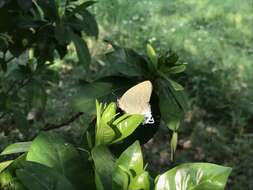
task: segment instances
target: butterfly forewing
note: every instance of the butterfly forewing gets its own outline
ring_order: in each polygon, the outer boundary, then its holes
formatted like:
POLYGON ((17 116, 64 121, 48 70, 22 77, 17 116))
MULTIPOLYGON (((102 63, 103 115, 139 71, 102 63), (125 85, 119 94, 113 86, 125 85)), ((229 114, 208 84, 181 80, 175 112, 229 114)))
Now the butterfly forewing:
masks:
POLYGON ((151 112, 149 103, 152 91, 152 83, 149 81, 145 81, 143 82, 138 84, 134 86, 124 93, 122 97, 118 100, 119 107, 124 111, 127 113, 132 114, 146 114, 147 112, 151 112))

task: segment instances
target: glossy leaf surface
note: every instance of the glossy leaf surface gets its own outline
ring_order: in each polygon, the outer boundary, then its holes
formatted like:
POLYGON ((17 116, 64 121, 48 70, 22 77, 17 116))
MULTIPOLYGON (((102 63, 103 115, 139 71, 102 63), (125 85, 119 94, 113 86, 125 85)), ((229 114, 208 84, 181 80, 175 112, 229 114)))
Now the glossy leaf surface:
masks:
POLYGON ((39 163, 52 168, 67 178, 74 185, 76 189, 83 189, 85 186, 85 174, 84 176, 85 169, 79 154, 75 148, 70 144, 66 142, 62 139, 56 135, 47 133, 41 133, 32 143, 29 151, 26 158, 28 162, 29 161, 39 163))
POLYGON ((183 164, 172 169, 159 176, 156 183, 155 190, 224 190, 227 179, 231 171, 231 168, 208 163, 190 163, 188 164, 183 164))

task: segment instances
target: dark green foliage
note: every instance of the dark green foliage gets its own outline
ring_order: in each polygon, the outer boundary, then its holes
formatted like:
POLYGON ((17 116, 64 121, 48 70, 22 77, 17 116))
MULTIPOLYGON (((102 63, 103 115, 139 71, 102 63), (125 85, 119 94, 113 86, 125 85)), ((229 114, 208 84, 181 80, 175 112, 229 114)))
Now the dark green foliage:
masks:
POLYGON ((95 132, 94 144, 88 147, 82 147, 76 148, 71 144, 62 139, 60 136, 50 133, 41 133, 31 142, 27 149, 27 143, 10 145, 2 154, 7 152, 11 153, 26 152, 15 160, 8 163, 4 162, 0 163, 0 185, 2 189, 14 190, 18 188, 26 190, 57 190, 63 189, 74 190, 83 189, 114 190, 127 189, 136 190, 141 189, 148 190, 152 189, 159 190, 171 188, 176 190, 179 186, 187 189, 192 187, 203 190, 220 190, 224 189, 228 176, 231 172, 231 168, 205 163, 188 164, 179 166, 168 171, 164 174, 157 176, 156 180, 152 179, 144 166, 143 157, 139 141, 136 141, 125 150, 118 157, 111 153, 108 145, 126 138, 133 131, 120 130, 121 125, 119 123, 127 121, 124 125, 126 129, 131 128, 136 125, 136 116, 143 120, 143 116, 137 115, 131 115, 130 117, 126 114, 120 114, 118 118, 115 117, 116 111, 115 103, 111 103, 107 106, 101 104, 97 102, 96 105, 97 118, 95 126, 91 129, 95 132), (102 141, 108 136, 107 129, 102 125, 115 125, 119 130, 119 136, 115 135, 114 141, 102 141), (17 152, 17 147, 22 150, 17 152))
POLYGON ((86 43, 82 38, 82 33, 86 33, 89 36, 98 37, 98 27, 95 18, 87 9, 95 1, 88 1, 84 2, 76 1, 60 1, 56 0, 48 1, 40 0, 36 1, 28 0, 11 0, 9 1, 1 1, 0 12, 0 72, 1 76, 0 81, 0 92, 1 96, 0 113, 0 118, 8 117, 7 121, 14 122, 23 133, 27 132, 31 123, 26 120, 44 122, 44 115, 47 104, 48 96, 48 89, 53 85, 57 85, 59 78, 59 73, 51 68, 59 54, 62 59, 67 53, 67 47, 73 42, 76 49, 79 61, 88 70, 91 61, 91 57, 86 43), (81 27, 78 28, 73 25, 76 21, 81 27))

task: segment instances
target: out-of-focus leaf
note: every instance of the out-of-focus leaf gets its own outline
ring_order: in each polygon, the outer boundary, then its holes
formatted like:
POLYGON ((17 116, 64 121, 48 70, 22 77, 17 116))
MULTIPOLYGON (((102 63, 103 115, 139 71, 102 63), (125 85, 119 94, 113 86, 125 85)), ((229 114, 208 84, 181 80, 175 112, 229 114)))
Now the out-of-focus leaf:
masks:
POLYGON ((54 2, 59 0, 48 1, 42 0, 36 0, 37 5, 39 5, 36 7, 40 7, 40 8, 43 12, 44 17, 45 19, 49 19, 54 21, 58 21, 59 19, 58 10, 56 4, 56 2, 54 2))
POLYGON ((45 82, 45 81, 54 83, 58 83, 60 78, 59 74, 58 72, 51 69, 43 69, 43 70, 42 76, 40 76, 43 81, 45 82))
POLYGON ((148 72, 148 67, 145 59, 134 51, 126 48, 118 48, 111 52, 105 55, 105 60, 104 58, 105 65, 104 70, 108 70, 109 75, 118 74, 122 74, 128 77, 131 76, 145 76, 148 72))
POLYGON ((28 11, 32 6, 32 0, 17 0, 18 4, 24 11, 28 11))
POLYGON ((99 177, 101 184, 99 183, 100 184, 99 187, 103 186, 104 190, 111 190, 112 186, 112 173, 115 167, 114 159, 108 148, 102 145, 98 146, 96 146, 96 147, 92 149, 92 156, 95 166, 95 170, 97 174, 99 177))
POLYGON ((56 47, 57 51, 59 54, 61 59, 63 59, 63 58, 67 53, 67 47, 64 45, 57 45, 56 47))
MULTIPOLYGON (((1 70, 5 72, 7 71, 7 65, 4 59, 0 58, 0 72, 1 70)), ((1 42, 1 41, 0 40, 0 42, 1 42)))
POLYGON ((73 99, 72 104, 73 108, 77 111, 80 111, 85 112, 89 114, 95 114, 95 101, 96 99, 100 101, 107 95, 111 94, 113 85, 110 83, 99 82, 95 82, 86 85, 82 87, 78 95, 73 99))
POLYGON ((88 68, 89 65, 91 60, 90 54, 86 43, 84 40, 77 35, 71 32, 70 33, 70 38, 74 43, 77 53, 79 61, 79 62, 85 66, 85 68, 88 68))
MULTIPOLYGON (((122 140, 132 134, 137 127, 141 124, 144 119, 144 116, 142 115, 131 115, 129 116, 118 123, 117 124, 114 120, 113 125, 115 125, 116 130, 120 133, 118 138, 117 136, 116 139, 112 142, 114 143, 122 140)), ((125 117, 124 115, 120 117, 125 117)))
MULTIPOLYGON (((0 51, 5 52, 6 52, 10 41, 11 41, 11 37, 10 36, 6 34, 0 33, 0 51)), ((1 64, 4 60, 5 59, 1 58, 0 64, 1 66, 1 64)), ((1 23, 1 19, 0 21, 1 23)))
POLYGON ((176 65, 179 58, 177 54, 174 52, 170 51, 166 53, 161 55, 158 60, 159 64, 160 65, 158 65, 161 71, 168 70, 168 68, 171 68, 175 66, 176 65))
POLYGON ((27 99, 29 103, 30 108, 34 108, 42 110, 44 110, 47 100, 46 88, 45 90, 43 83, 40 81, 33 80, 27 87, 27 99))
POLYGON ((167 72, 170 74, 175 74, 180 73, 184 71, 185 71, 186 67, 185 65, 177 65, 179 66, 174 66, 170 68, 169 68, 167 72))
POLYGON ((147 44, 147 54, 150 60, 151 60, 151 64, 152 63, 154 68, 156 69, 158 65, 158 58, 154 49, 150 44, 147 44))
POLYGON ((12 110, 12 105, 13 101, 12 103, 12 98, 10 97, 5 93, 0 93, 0 100, 1 98, 0 105, 0 111, 5 112, 10 110, 11 108, 12 110))
POLYGON ((0 183, 1 187, 0 185, 1 189, 3 187, 7 187, 11 185, 12 182, 13 184, 14 178, 14 177, 11 172, 7 171, 4 171, 0 173, 0 183))
POLYGON ((131 182, 128 188, 128 189, 135 190, 150 190, 149 176, 148 172, 144 171, 144 172, 134 177, 131 182))
POLYGON ((171 159, 173 162, 174 154, 176 151, 178 140, 178 133, 177 132, 173 132, 172 137, 170 142, 171 150, 171 159))
POLYGON ((0 155, 5 155, 19 153, 27 152, 29 150, 31 143, 32 142, 17 142, 19 143, 15 143, 8 146, 2 151, 0 155))
POLYGON ((0 164, 0 186, 1 190, 2 190, 3 187, 11 187, 8 185, 11 185, 13 187, 17 187, 17 189, 20 190, 25 190, 21 188, 19 189, 18 187, 20 187, 20 184, 17 184, 18 181, 16 177, 15 172, 16 170, 23 167, 23 163, 25 162, 25 158, 26 154, 23 154, 14 160, 7 161, 3 163, 3 165, 0 164))
POLYGON ((70 40, 70 38, 67 26, 63 23, 58 23, 60 24, 56 24, 55 31, 55 37, 59 43, 59 44, 64 45, 68 44, 70 40))
MULTIPOLYGON (((33 43, 35 37, 33 33, 30 29, 26 28, 21 29, 21 28, 18 30, 14 30, 14 32, 12 34, 12 43, 9 43, 9 50, 13 56, 17 57, 21 55, 24 51, 26 51, 29 46, 33 43)), ((15 26, 16 28, 16 25, 15 26)))
POLYGON ((177 131, 178 127, 179 129, 180 123, 180 119, 175 117, 176 118, 171 118, 171 120, 167 123, 167 127, 171 130, 173 131, 177 131))
POLYGON ((198 190, 224 190, 226 183, 228 177, 231 172, 231 168, 208 163, 190 163, 188 164, 183 164, 172 169, 159 176, 155 186, 155 190, 187 190, 191 189, 198 190))
POLYGON ((171 119, 181 119, 184 113, 187 109, 188 105, 187 104, 186 97, 184 93, 184 91, 176 91, 171 85, 168 81, 163 80, 159 80, 156 86, 158 87, 159 101, 160 109, 162 117, 163 120, 167 123, 171 121, 171 119))
POLYGON ((96 189, 99 190, 104 190, 104 188, 101 180, 99 174, 98 176, 98 172, 95 171, 95 179, 96 189))
POLYGON ((26 117, 22 112, 15 110, 14 109, 13 114, 14 120, 16 125, 17 125, 19 130, 24 133, 26 133, 28 131, 29 127, 30 126, 26 117))
POLYGON ((45 19, 44 14, 44 13, 42 9, 37 2, 37 1, 32 0, 36 8, 35 11, 35 18, 42 20, 45 20, 44 17, 45 19))
POLYGON ((76 111, 84 112, 88 114, 95 115, 96 111, 95 106, 95 100, 97 100, 104 103, 116 102, 118 97, 120 97, 133 83, 127 79, 122 77, 106 77, 98 80, 94 82, 82 85, 78 91, 77 95, 73 97, 71 104, 73 109, 76 111))
POLYGON ((123 190, 127 189, 129 182, 129 177, 127 173, 119 166, 117 165, 112 175, 113 183, 112 189, 115 190, 123 189, 123 190))
POLYGON ((90 183, 85 181, 85 177, 84 173, 85 169, 79 154, 75 148, 70 144, 66 142, 56 135, 47 133, 42 133, 33 140, 26 158, 28 162, 29 161, 39 163, 52 168, 59 173, 63 175, 74 185, 77 190, 81 190, 85 188, 86 183, 90 183))
POLYGON ((16 174, 19 179, 25 186, 28 190, 61 190, 66 189, 71 190, 75 190, 75 188, 65 176, 53 169, 44 165, 32 162, 26 162, 24 168, 20 169, 17 170, 16 174))
POLYGON ((76 7, 75 8, 71 13, 71 15, 78 13, 80 13, 85 10, 90 6, 94 4, 95 3, 97 2, 95 1, 86 1, 84 2, 78 6, 76 7))
POLYGON ((58 14, 59 18, 61 18, 65 15, 65 11, 67 3, 67 0, 54 0, 56 5, 56 7, 58 14))
POLYGON ((93 36, 97 38, 98 38, 99 28, 98 30, 98 25, 95 18, 89 11, 85 10, 80 13, 82 15, 83 19, 83 31, 89 36, 93 36))
POLYGON ((170 82, 172 87, 177 91, 181 91, 184 90, 184 87, 180 84, 176 82, 173 80, 169 79, 169 83, 170 82))

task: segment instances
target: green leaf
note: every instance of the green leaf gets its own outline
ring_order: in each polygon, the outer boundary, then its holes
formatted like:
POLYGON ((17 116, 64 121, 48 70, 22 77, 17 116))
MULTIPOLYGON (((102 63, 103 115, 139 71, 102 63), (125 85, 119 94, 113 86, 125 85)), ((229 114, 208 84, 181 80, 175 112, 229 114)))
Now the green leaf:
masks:
POLYGON ((104 97, 111 94, 113 88, 113 84, 104 82, 94 82, 83 86, 79 91, 79 94, 75 97, 74 98, 72 102, 72 107, 73 107, 75 111, 81 111, 90 114, 95 114, 95 100, 98 99, 99 101, 103 99, 103 97, 104 97))
POLYGON ((128 188, 130 190, 150 190, 149 176, 148 172, 144 171, 144 172, 134 177, 130 184, 128 188))
POLYGON ((171 148, 171 160, 173 161, 174 154, 176 151, 178 140, 178 133, 177 132, 173 132, 170 144, 171 148))
POLYGON ((40 110, 40 111, 44 110, 46 105, 47 99, 47 95, 46 90, 42 81, 33 80, 33 81, 29 83, 26 90, 27 90, 27 99, 30 107, 28 108, 35 108, 40 110))
POLYGON ((88 114, 95 115, 96 113, 95 105, 95 101, 98 100, 99 102, 108 103, 117 101, 117 98, 121 96, 128 88, 132 86, 133 83, 130 83, 128 79, 121 77, 105 77, 91 83, 81 84, 80 89, 78 89, 78 95, 74 96, 71 102, 71 104, 72 108, 76 111, 84 112, 88 114))
POLYGON ((98 184, 101 190, 101 183, 104 189, 105 190, 111 190, 112 186, 112 173, 115 167, 114 158, 107 147, 100 145, 101 146, 96 146, 96 147, 92 149, 92 156, 95 166, 95 171, 98 176, 99 176, 99 182, 98 184))
POLYGON ((3 58, 0 58, 0 71, 3 70, 1 71, 6 72, 7 70, 7 64, 3 58))
POLYGON ((171 120, 167 123, 167 127, 171 130, 173 131, 177 131, 180 125, 180 119, 175 117, 176 118, 171 118, 171 120))
POLYGON ((158 65, 158 58, 154 49, 150 44, 147 44, 147 48, 146 46, 147 50, 147 54, 152 63, 154 68, 156 69, 158 65))
POLYGON ((13 112, 13 116, 15 123, 18 127, 18 128, 22 133, 26 133, 28 131, 29 127, 30 126, 28 121, 26 117, 22 112, 16 110, 14 111, 13 112))
MULTIPOLYGON (((130 115, 130 116, 116 124, 117 121, 115 121, 114 120, 113 125, 117 125, 116 126, 117 131, 120 133, 120 136, 116 138, 113 142, 114 143, 122 140, 132 134, 135 130, 142 122, 144 120, 144 116, 142 115, 130 115)), ((124 119, 125 115, 124 115, 120 117, 123 117, 124 119)))
POLYGON ((68 17, 66 21, 67 24, 72 28, 77 31, 83 31, 89 36, 93 36, 97 38, 98 38, 98 35, 99 31, 97 22, 95 18, 89 11, 85 10, 80 10, 78 15, 68 17))
POLYGON ((96 3, 96 1, 86 1, 84 2, 78 6, 74 8, 72 12, 71 11, 71 15, 73 15, 77 13, 80 13, 85 10, 90 6, 96 3))
POLYGON ((34 9, 35 11, 35 19, 36 17, 41 20, 45 20, 45 18, 44 13, 42 9, 39 5, 35 0, 32 0, 33 4, 35 5, 36 9, 34 9))
POLYGON ((67 3, 67 0, 54 0, 56 5, 56 7, 58 14, 59 18, 61 18, 65 15, 65 11, 67 3))
POLYGON ((3 171, 5 172, 1 172, 0 175, 0 183, 1 187, 0 185, 1 189, 2 187, 6 187, 10 186, 13 181, 14 181, 14 177, 11 172, 7 171, 3 171))
POLYGON ((72 32, 70 32, 70 38, 73 42, 75 46, 78 58, 80 63, 84 65, 86 69, 89 65, 91 61, 91 59, 90 55, 89 50, 85 41, 80 37, 72 32))
POLYGON ((181 73, 181 72, 185 71, 186 67, 185 65, 177 65, 179 66, 174 66, 168 69, 168 73, 173 74, 181 73))
POLYGON ((134 172, 135 175, 141 174, 143 171, 143 158, 141 148, 139 142, 140 141, 137 141, 134 143, 125 150, 120 156, 117 160, 116 163, 118 166, 123 166, 124 168, 125 169, 129 171, 134 172))
POLYGON ((17 0, 18 5, 25 11, 28 11, 32 6, 32 0, 17 0))
POLYGON ((38 9, 41 15, 41 12, 43 16, 43 18, 48 19, 50 19, 52 21, 59 21, 59 18, 57 6, 56 4, 58 0, 44 1, 46 0, 35 0, 37 1, 32 1, 37 3, 36 7, 40 9, 38 9), (41 11, 42 9, 42 12, 41 11))
POLYGON ((171 85, 168 81, 164 80, 158 80, 156 85, 158 88, 159 98, 159 102, 162 119, 167 123, 168 123, 173 119, 180 119, 182 118, 184 113, 187 109, 188 105, 187 104, 186 97, 184 93, 184 91, 176 91, 171 85))
POLYGON ((118 48, 113 51, 105 55, 105 60, 104 58, 105 65, 104 70, 108 70, 106 71, 111 75, 122 74, 128 77, 133 76, 144 76, 146 75, 148 71, 147 64, 144 58, 133 50, 125 48, 118 48))
POLYGON ((20 180, 25 186, 28 190, 61 190, 65 189, 70 190, 75 190, 74 186, 69 182, 67 178, 59 173, 55 170, 51 168, 44 165, 39 164, 31 162, 25 162, 25 167, 16 171, 17 176, 20 180))
POLYGON ((55 27, 55 38, 59 43, 61 45, 64 47, 65 47, 65 45, 69 43, 70 39, 70 38, 68 30, 68 26, 67 26, 63 23, 57 23, 55 27))
POLYGON ((108 123, 110 122, 115 118, 116 114, 116 110, 117 106, 116 103, 112 102, 107 106, 106 107, 103 112, 101 118, 101 122, 104 123, 108 123))
POLYGON ((159 176, 155 186, 155 190, 187 190, 191 189, 198 190, 224 190, 227 179, 232 169, 230 168, 208 163, 189 163, 187 164, 183 164, 172 169, 159 176))
POLYGON ((113 183, 112 189, 115 190, 123 189, 123 190, 127 189, 129 182, 129 177, 127 173, 127 172, 124 171, 120 166, 116 166, 115 170, 114 170, 112 175, 113 183))
POLYGON ((98 172, 95 171, 95 179, 96 189, 99 190, 104 190, 104 188, 101 180, 99 174, 98 176, 98 172))
POLYGON ((169 79, 169 81, 174 89, 177 91, 181 91, 184 90, 184 87, 180 84, 176 82, 173 80, 169 79))
POLYGON ((102 104, 98 104, 96 101, 97 112, 97 116, 96 133, 96 145, 103 144, 108 144, 115 138, 115 134, 114 130, 110 127, 109 122, 112 122, 112 119, 115 117, 116 113, 116 104, 114 103, 110 103, 102 112, 102 104))
POLYGON ((98 38, 99 28, 98 30, 98 25, 95 18, 89 11, 85 10, 80 13, 81 14, 83 19, 82 20, 82 30, 89 36, 93 36, 97 38, 98 38))
POLYGON ((33 162, 39 163, 52 168, 58 172, 63 175, 74 185, 77 190, 85 189, 85 184, 90 182, 84 180, 85 178, 84 173, 85 169, 79 154, 75 148, 70 144, 66 142, 55 134, 42 133, 37 137, 35 138, 31 145, 28 153, 26 159, 33 162))
POLYGON ((2 162, 0 164, 0 173, 8 167, 14 160, 10 160, 2 162))
POLYGON ((161 71, 168 70, 168 68, 171 68, 177 65, 177 62, 179 58, 177 54, 174 52, 170 50, 170 51, 167 52, 163 54, 159 57, 159 67, 161 71))
POLYGON ((29 150, 31 143, 32 142, 17 142, 19 143, 15 143, 10 145, 3 150, 0 155, 5 155, 19 153, 27 152, 29 150))

